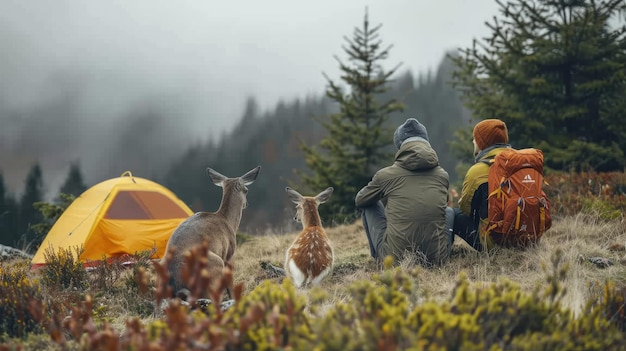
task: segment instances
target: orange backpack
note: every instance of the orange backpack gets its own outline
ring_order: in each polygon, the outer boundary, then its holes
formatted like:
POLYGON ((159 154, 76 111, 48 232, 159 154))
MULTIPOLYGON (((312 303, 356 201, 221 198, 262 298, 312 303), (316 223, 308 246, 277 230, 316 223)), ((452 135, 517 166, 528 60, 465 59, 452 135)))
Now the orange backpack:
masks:
POLYGON ((542 150, 532 148, 517 150, 511 148, 503 151, 493 159, 485 162, 490 164, 488 176, 488 221, 484 235, 488 248, 492 244, 513 247, 525 247, 530 244, 538 242, 545 231, 551 227, 550 203, 542 187, 544 182, 543 173, 543 163, 544 159, 542 150))

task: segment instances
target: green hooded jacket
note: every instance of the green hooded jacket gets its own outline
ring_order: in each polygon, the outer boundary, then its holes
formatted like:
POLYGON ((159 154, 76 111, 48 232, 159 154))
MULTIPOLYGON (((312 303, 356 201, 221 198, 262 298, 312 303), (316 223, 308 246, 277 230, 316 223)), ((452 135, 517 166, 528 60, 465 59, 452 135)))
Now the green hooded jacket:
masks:
POLYGON ((444 232, 445 212, 448 197, 449 175, 439 164, 437 153, 426 140, 419 138, 414 141, 404 142, 396 154, 394 164, 379 170, 368 184, 358 192, 355 202, 357 208, 369 206, 380 200, 385 204, 385 212, 387 220, 387 228, 380 246, 376 249, 381 259, 388 255, 392 255, 396 263, 401 260, 405 251, 423 253, 430 264, 440 264, 448 259, 451 242, 444 232))

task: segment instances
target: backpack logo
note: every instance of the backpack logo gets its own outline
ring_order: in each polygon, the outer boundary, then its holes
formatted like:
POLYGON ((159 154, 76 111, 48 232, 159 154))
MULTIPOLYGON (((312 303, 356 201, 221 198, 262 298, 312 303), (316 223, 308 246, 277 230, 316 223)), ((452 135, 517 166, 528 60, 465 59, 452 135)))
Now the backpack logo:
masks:
POLYGON ((525 174, 527 175, 523 178, 522 183, 535 183, 535 182, 534 178, 533 180, 530 174, 525 174))

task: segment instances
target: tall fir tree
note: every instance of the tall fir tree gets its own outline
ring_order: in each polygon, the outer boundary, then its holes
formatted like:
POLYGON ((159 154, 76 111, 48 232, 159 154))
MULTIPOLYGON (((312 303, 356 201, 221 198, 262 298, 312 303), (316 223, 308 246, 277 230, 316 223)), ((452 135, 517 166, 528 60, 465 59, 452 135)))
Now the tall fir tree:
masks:
POLYGON ((32 228, 33 225, 41 223, 44 219, 41 213, 34 206, 35 203, 42 202, 44 194, 42 170, 39 163, 36 163, 29 172, 26 179, 24 191, 20 199, 19 208, 19 225, 18 229, 21 234, 20 242, 21 248, 25 249, 30 252, 35 252, 41 240, 32 228))
POLYGON ((0 173, 0 244, 10 246, 16 246, 19 239, 18 224, 17 225, 18 217, 18 207, 14 197, 10 194, 4 181, 4 177, 2 173, 0 173))
POLYGON ((464 94, 467 105, 478 119, 499 118, 507 123, 513 147, 539 147, 546 153, 546 164, 553 169, 594 169, 600 171, 623 170, 626 165, 626 103, 624 97, 626 90, 626 26, 616 26, 616 16, 626 9, 624 0, 593 1, 589 0, 557 1, 551 0, 517 0, 504 3, 499 1, 501 15, 488 24, 492 35, 482 40, 474 40, 473 47, 463 50, 463 55, 456 58, 455 82, 464 94))
MULTIPOLYGON (((70 167, 67 177, 60 189, 60 194, 65 194, 72 195, 75 197, 77 197, 84 192, 87 188, 84 182, 83 176, 78 162, 73 162, 70 167)), ((63 202, 62 198, 57 200, 63 202)))
POLYGON ((400 65, 388 71, 383 68, 381 61, 387 60, 391 46, 383 47, 382 40, 378 38, 381 25, 371 28, 366 10, 362 28, 355 27, 352 39, 345 37, 346 44, 343 48, 348 57, 348 64, 336 57, 341 71, 341 78, 347 86, 346 90, 326 76, 328 84, 326 95, 338 104, 339 112, 332 114, 326 119, 316 117, 329 133, 317 146, 301 145, 307 167, 313 172, 300 174, 302 181, 310 193, 317 193, 329 186, 334 187, 334 192, 329 201, 319 209, 322 218, 338 224, 355 219, 355 211, 354 198, 359 189, 368 183, 375 171, 382 165, 390 162, 392 158, 390 146, 392 139, 392 132, 387 122, 391 113, 402 110, 403 105, 393 98, 380 102, 378 97, 390 88, 391 77, 400 65))

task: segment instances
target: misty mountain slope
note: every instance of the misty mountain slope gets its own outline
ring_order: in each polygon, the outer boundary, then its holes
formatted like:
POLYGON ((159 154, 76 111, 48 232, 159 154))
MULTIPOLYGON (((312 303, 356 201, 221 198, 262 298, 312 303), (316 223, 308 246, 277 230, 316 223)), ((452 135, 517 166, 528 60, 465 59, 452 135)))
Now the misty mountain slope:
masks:
POLYGON ((57 94, 30 106, 20 107, 9 107, 0 99, 0 169, 11 192, 18 194, 23 190, 25 176, 31 167, 38 161, 42 166, 47 198, 55 197, 60 186, 65 179, 71 162, 79 162, 87 184, 92 185, 106 179, 118 176, 127 170, 138 176, 155 178, 165 173, 171 164, 192 142, 188 131, 191 123, 187 122, 185 110, 175 102, 162 102, 155 98, 142 99, 128 105, 99 109, 90 105, 77 87, 73 88, 60 83, 57 94))
MULTIPOLYGON (((110 97, 100 96, 99 109, 87 102, 82 81, 61 76, 56 82, 58 92, 37 104, 20 108, 10 107, 0 99, 0 167, 10 191, 19 194, 23 187, 26 174, 35 162, 41 162, 47 199, 55 197, 73 162, 79 162, 87 185, 118 176, 125 171, 164 183, 195 210, 216 211, 221 197, 221 190, 210 183, 205 171, 206 167, 211 167, 228 176, 238 176, 260 164, 263 168, 257 182, 250 187, 249 204, 242 222, 242 230, 256 232, 291 226, 291 205, 283 194, 285 185, 297 186, 296 170, 307 171, 299 146, 300 140, 314 146, 327 132, 312 116, 324 118, 337 109, 333 102, 322 96, 279 102, 272 111, 262 112, 254 97, 248 98, 239 121, 231 131, 225 131, 218 137, 210 123, 197 123, 185 104, 173 96, 159 95, 117 105, 110 97)), ((410 72, 398 75, 390 91, 380 98, 397 97, 407 105, 404 111, 391 116, 389 128, 393 128, 409 117, 416 117, 427 126, 431 143, 439 155, 440 161, 453 180, 456 161, 447 148, 454 129, 469 125, 469 115, 459 102, 458 95, 449 84, 451 68, 450 62, 445 58, 435 73, 415 79, 410 72)))
MULTIPOLYGON (((221 198, 221 189, 213 185, 206 174, 205 167, 210 167, 229 177, 238 176, 258 165, 263 167, 255 183, 249 187, 248 206, 245 210, 240 229, 252 233, 263 233, 268 230, 281 232, 293 226, 293 209, 285 194, 284 188, 288 185, 297 188, 299 180, 294 171, 308 171, 299 147, 300 139, 310 145, 316 145, 327 133, 321 124, 311 117, 315 116, 323 118, 336 111, 337 106, 325 97, 313 97, 303 101, 296 99, 291 102, 280 102, 273 111, 260 114, 258 105, 253 97, 248 99, 242 118, 231 132, 222 134, 220 141, 213 140, 189 148, 173 165, 163 179, 164 183, 196 211, 217 211, 221 198)), ((452 69, 450 60, 444 58, 436 73, 417 84, 410 72, 399 75, 390 90, 382 96, 381 101, 395 96, 407 105, 403 112, 392 115, 388 127, 393 128, 409 117, 418 118, 428 129, 430 141, 439 155, 440 161, 450 174, 452 180, 455 175, 454 170, 457 161, 449 151, 448 143, 453 137, 455 128, 469 126, 470 121, 467 112, 462 106, 457 94, 449 84, 452 69)), ((381 167, 392 163, 391 159, 381 167)))
POLYGON ((300 140, 309 144, 316 144, 325 133, 322 127, 310 117, 328 115, 332 104, 325 98, 308 98, 303 101, 297 100, 290 103, 279 102, 275 110, 259 116, 254 99, 249 99, 243 117, 231 132, 223 135, 219 143, 211 141, 190 148, 171 168, 163 182, 195 211, 216 211, 221 200, 221 189, 212 184, 205 171, 206 167, 210 167, 229 177, 239 176, 258 165, 262 166, 261 172, 255 183, 249 186, 248 203, 241 225, 242 230, 260 234, 269 229, 281 228, 291 223, 287 220, 291 214, 284 213, 288 203, 284 188, 296 180, 293 170, 304 169, 305 165, 303 156, 299 148, 300 140))

